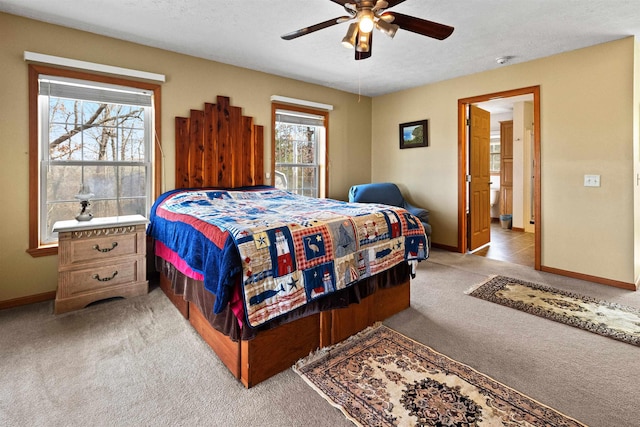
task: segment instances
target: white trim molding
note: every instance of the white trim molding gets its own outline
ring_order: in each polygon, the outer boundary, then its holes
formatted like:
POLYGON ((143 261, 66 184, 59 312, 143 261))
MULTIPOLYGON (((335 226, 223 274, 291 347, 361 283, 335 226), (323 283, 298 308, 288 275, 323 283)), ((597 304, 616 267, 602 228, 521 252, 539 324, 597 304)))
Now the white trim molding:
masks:
POLYGON ((271 95, 271 101, 279 102, 301 106, 304 106, 317 109, 331 111, 334 109, 333 105, 321 103, 299 99, 282 96, 276 95, 271 95))
POLYGON ((86 70, 136 78, 163 82, 167 81, 165 75, 125 68, 77 60, 61 57, 26 51, 24 51, 24 60, 27 61, 67 67, 86 70))

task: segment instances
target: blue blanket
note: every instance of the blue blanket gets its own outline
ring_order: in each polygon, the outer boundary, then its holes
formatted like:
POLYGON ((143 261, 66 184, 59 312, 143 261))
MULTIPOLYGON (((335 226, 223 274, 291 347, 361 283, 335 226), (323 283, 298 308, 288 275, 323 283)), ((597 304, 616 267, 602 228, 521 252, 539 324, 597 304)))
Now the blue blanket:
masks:
POLYGON ((218 313, 227 305, 235 285, 240 282, 246 320, 250 326, 257 326, 316 299, 405 261, 414 262, 428 258, 428 246, 422 223, 405 209, 384 205, 348 203, 335 200, 305 197, 269 187, 257 187, 242 191, 234 190, 176 190, 163 194, 153 206, 148 234, 175 252, 194 270, 204 275, 204 287, 216 296, 214 312, 218 313))

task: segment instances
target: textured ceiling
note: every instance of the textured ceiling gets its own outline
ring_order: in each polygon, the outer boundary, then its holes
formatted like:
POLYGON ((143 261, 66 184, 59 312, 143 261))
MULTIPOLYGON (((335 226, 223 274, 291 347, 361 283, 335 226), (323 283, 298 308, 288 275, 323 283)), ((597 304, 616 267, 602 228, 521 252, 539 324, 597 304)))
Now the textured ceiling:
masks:
MULTIPOLYGON (((496 57, 512 56, 510 63, 517 63, 635 35, 640 35, 640 0, 459 0, 455 1, 407 0, 390 10, 454 26, 456 31, 447 39, 441 42, 400 29, 393 40, 375 31, 372 58, 360 61, 353 60, 353 51, 340 46, 349 24, 344 23, 289 41, 279 38, 283 34, 345 14, 344 8, 329 0, 57 0, 0 0, 0 11, 182 53, 369 96, 375 96, 504 66, 496 63, 496 57)), ((155 70, 144 70, 162 73, 161 66, 155 70)), ((71 49, 68 57, 75 59, 71 49)))

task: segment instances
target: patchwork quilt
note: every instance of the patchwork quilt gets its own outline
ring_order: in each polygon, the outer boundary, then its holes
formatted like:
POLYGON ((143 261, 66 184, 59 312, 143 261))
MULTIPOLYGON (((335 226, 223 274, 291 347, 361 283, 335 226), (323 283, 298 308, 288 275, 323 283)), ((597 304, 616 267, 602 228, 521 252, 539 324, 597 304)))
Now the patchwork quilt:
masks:
POLYGON ((316 299, 406 261, 413 263, 428 258, 427 239, 421 222, 404 209, 385 205, 353 203, 306 197, 270 187, 253 187, 245 190, 173 190, 162 195, 153 206, 148 234, 176 253, 189 267, 203 276, 205 288, 216 296, 214 312, 219 313, 229 301, 234 286, 239 282, 244 303, 245 319, 249 325, 255 327, 316 299))

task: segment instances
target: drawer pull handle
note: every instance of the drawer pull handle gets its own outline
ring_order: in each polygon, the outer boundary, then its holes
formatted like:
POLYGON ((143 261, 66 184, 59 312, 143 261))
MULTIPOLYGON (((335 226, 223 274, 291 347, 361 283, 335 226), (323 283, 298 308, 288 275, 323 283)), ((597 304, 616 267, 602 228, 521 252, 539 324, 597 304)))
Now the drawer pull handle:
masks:
POLYGON ((113 242, 111 248, 100 248, 99 245, 94 245, 93 248, 94 249, 100 252, 104 253, 109 252, 114 249, 118 246, 118 244, 117 242, 113 242))
POLYGON ((116 270, 111 277, 108 277, 102 278, 97 274, 95 274, 91 277, 101 282, 106 282, 111 280, 115 278, 118 273, 118 271, 116 270))

